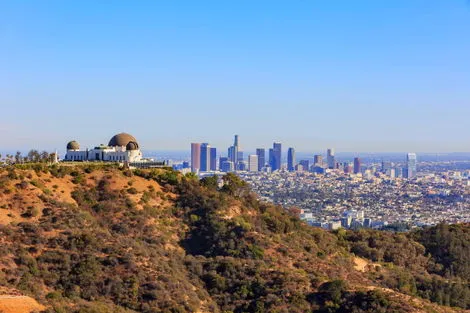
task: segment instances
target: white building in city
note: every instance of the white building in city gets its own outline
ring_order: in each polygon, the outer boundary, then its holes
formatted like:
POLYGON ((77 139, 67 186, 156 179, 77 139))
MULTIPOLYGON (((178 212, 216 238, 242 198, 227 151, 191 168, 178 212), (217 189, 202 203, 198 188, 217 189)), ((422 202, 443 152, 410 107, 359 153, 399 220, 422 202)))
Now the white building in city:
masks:
POLYGON ((67 145, 67 152, 63 161, 94 161, 117 162, 142 162, 142 153, 136 139, 132 135, 125 133, 121 133, 112 137, 107 145, 101 145, 97 146, 92 149, 80 150, 80 144, 76 141, 70 141, 67 145))
POLYGON ((248 158, 248 171, 253 172, 257 172, 258 170, 258 156, 256 155, 249 155, 248 158))

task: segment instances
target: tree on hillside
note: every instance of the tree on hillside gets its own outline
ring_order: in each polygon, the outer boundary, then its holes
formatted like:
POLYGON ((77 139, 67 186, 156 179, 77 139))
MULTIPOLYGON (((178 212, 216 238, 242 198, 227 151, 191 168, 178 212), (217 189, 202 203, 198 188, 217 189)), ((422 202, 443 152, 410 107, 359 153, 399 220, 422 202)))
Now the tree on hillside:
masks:
POLYGON ((15 157, 15 163, 21 163, 22 159, 21 152, 19 151, 17 151, 15 157))

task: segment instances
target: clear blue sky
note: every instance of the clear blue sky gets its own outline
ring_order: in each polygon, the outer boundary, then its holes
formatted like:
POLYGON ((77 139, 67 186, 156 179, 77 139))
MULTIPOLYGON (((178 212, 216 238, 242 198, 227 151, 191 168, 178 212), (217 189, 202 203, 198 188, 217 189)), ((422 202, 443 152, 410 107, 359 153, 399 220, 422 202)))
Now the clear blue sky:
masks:
POLYGON ((223 150, 232 142, 233 134, 238 134, 246 150, 271 146, 273 139, 302 151, 318 151, 330 146, 339 151, 410 151, 425 152, 470 151, 470 3, 466 0, 416 0, 230 1, 14 1, 0 1, 0 150, 37 148, 42 149, 62 148, 69 140, 76 139, 84 146, 106 143, 113 134, 123 131, 133 134, 145 149, 189 149, 190 141, 209 142, 223 150))

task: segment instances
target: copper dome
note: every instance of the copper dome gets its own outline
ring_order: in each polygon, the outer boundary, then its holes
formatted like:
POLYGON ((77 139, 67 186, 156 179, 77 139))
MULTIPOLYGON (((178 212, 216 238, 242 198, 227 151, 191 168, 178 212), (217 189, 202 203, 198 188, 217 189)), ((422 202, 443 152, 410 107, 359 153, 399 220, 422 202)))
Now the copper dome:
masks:
POLYGON ((134 141, 130 141, 126 146, 126 150, 138 150, 139 148, 139 147, 138 143, 134 141))
POLYGON ((74 140, 69 142, 68 141, 66 148, 68 150, 79 150, 80 148, 80 146, 78 142, 74 140))
POLYGON ((108 146, 112 147, 115 146, 127 146, 128 143, 133 142, 137 144, 137 140, 132 135, 125 133, 121 133, 116 135, 111 138, 108 144, 108 146))

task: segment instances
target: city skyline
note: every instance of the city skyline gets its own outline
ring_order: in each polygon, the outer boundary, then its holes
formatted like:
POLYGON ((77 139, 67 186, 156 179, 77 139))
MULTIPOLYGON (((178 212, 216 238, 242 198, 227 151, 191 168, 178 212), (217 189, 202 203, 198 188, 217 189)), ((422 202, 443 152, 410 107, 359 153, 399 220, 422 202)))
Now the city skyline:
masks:
POLYGON ((393 2, 369 1, 354 2, 341 0, 333 2, 210 2, 203 6, 192 2, 165 3, 144 1, 137 5, 125 2, 101 3, 87 1, 75 2, 29 3, 9 1, 0 4, 3 13, 1 49, 0 100, 2 104, 0 150, 57 149, 80 132, 81 144, 89 147, 95 144, 95 134, 100 133, 106 137, 123 130, 136 135, 147 150, 185 150, 189 141, 205 142, 209 137, 213 146, 223 146, 226 138, 237 132, 244 139, 244 148, 261 146, 274 140, 296 147, 296 151, 323 150, 331 146, 340 151, 376 152, 470 152, 470 143, 468 131, 470 70, 468 59, 470 51, 470 13, 468 1, 412 1, 398 0, 393 2))
MULTIPOLYGON (((180 169, 190 168, 192 173, 225 172, 275 172, 281 170, 286 170, 290 172, 306 172, 325 173, 326 169, 333 170, 340 170, 348 174, 360 174, 365 170, 362 158, 355 154, 353 160, 346 158, 336 158, 335 148, 327 148, 325 162, 323 162, 323 153, 319 155, 318 154, 300 155, 298 160, 295 148, 290 146, 284 154, 282 152, 282 143, 274 141, 271 148, 268 149, 268 158, 266 161, 266 149, 263 147, 256 148, 256 154, 245 154, 240 143, 240 135, 234 134, 233 144, 229 146, 226 153, 217 153, 217 148, 212 146, 208 143, 191 143, 191 157, 190 162, 185 165, 182 163, 177 166, 180 169)), ((396 163, 392 169, 392 160, 389 158, 382 158, 380 168, 382 173, 386 174, 392 177, 396 175, 405 177, 410 179, 416 176, 418 159, 416 153, 409 152, 402 156, 402 160, 392 159, 396 163)))

